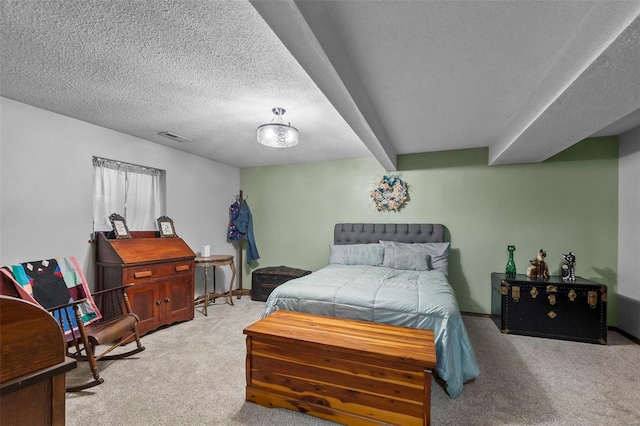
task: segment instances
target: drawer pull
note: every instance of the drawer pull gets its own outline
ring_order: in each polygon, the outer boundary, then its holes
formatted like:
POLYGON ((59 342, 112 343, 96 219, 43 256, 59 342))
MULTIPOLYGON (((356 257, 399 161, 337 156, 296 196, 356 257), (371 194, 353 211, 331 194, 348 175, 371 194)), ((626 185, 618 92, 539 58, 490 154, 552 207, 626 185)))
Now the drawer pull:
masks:
POLYGON ((176 272, 188 271, 190 269, 189 265, 180 265, 175 267, 176 272))
POLYGON ((164 299, 165 303, 166 303, 170 302, 170 298, 166 298, 164 299))
POLYGON ((153 276, 151 271, 141 271, 143 272, 138 272, 134 273, 134 278, 144 278, 153 276))
POLYGON ((159 298, 157 301, 156 299, 156 304, 159 305, 161 305, 161 301, 159 298))

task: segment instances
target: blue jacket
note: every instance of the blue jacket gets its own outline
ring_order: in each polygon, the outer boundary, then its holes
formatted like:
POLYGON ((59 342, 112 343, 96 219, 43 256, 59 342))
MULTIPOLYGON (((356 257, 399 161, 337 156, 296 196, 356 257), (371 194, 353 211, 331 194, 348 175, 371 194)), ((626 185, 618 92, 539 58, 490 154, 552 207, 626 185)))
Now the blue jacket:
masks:
POLYGON ((253 260, 256 260, 260 258, 255 241, 253 229, 252 214, 246 200, 242 202, 237 219, 233 220, 233 223, 241 234, 248 244, 246 252, 246 258, 247 264, 251 264, 253 260))

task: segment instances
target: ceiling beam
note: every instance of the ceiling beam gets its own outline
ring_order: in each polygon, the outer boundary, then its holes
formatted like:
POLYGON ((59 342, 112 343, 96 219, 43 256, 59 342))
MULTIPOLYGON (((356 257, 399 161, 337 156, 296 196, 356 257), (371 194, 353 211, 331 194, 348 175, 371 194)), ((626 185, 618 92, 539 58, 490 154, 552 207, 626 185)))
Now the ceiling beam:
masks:
POLYGON ((249 0, 262 17, 352 129, 384 168, 389 171, 397 171, 397 155, 380 122, 369 98, 334 27, 326 8, 320 1, 271 1, 249 0))
POLYGON ((489 165, 541 162, 637 111, 640 107, 640 16, 637 15, 631 22, 592 62, 513 139, 500 142, 490 147, 489 165))

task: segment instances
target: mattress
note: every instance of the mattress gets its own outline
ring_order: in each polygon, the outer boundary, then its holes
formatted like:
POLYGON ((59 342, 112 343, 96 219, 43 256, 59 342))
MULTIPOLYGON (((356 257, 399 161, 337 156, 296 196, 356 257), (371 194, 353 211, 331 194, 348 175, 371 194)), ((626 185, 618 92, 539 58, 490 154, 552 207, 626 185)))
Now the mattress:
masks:
POLYGON ((436 270, 415 271, 394 269, 380 266, 331 264, 309 275, 286 282, 274 290, 267 300, 263 317, 279 310, 284 310, 338 317, 433 330, 436 344, 437 364, 437 374, 445 383, 447 392, 452 399, 459 396, 465 383, 479 375, 479 368, 452 288, 443 272, 436 270))

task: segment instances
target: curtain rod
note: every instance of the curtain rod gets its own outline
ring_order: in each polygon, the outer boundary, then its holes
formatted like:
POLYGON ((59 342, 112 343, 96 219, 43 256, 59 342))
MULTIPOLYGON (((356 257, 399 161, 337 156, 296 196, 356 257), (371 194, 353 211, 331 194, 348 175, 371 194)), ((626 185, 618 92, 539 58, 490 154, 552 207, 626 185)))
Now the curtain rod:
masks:
POLYGON ((125 162, 101 157, 93 156, 92 163, 96 165, 113 169, 118 170, 134 171, 136 172, 155 175, 156 174, 160 174, 162 170, 155 168, 132 163, 125 162))

